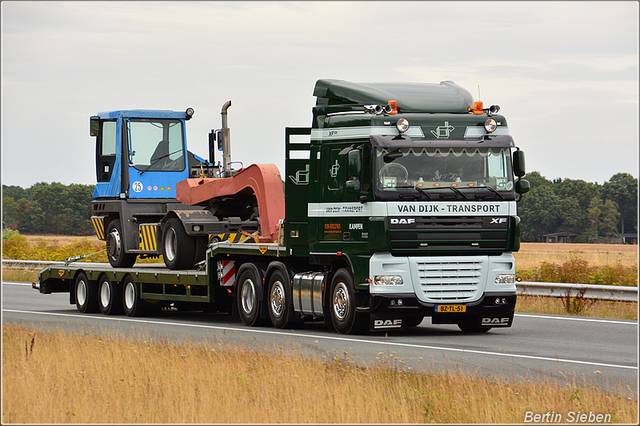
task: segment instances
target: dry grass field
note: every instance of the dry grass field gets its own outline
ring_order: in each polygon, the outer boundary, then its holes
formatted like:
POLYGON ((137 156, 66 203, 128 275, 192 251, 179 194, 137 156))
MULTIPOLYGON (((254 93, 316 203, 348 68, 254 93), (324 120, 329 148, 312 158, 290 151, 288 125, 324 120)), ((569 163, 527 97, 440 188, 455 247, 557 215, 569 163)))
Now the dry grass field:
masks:
POLYGON ((527 269, 539 266, 543 262, 556 263, 560 264, 575 258, 579 258, 585 260, 590 264, 600 266, 613 266, 619 264, 623 266, 638 266, 638 245, 604 244, 569 244, 547 243, 522 243, 519 251, 513 254, 518 268, 527 269))
POLYGON ((213 341, 203 346, 158 341, 143 335, 131 339, 87 333, 83 335, 34 331, 25 327, 3 325, 2 394, 2 423, 183 423, 354 423, 375 424, 416 423, 496 423, 515 424, 525 422, 527 412, 543 414, 552 411, 566 418, 576 412, 608 415, 612 423, 638 424, 637 396, 629 389, 612 388, 611 393, 588 386, 579 377, 567 377, 564 383, 517 378, 513 381, 475 377, 455 371, 434 371, 427 374, 411 373, 393 353, 381 354, 375 365, 358 365, 345 354, 311 358, 300 356, 300 348, 281 348, 276 354, 228 345, 220 341, 213 341))

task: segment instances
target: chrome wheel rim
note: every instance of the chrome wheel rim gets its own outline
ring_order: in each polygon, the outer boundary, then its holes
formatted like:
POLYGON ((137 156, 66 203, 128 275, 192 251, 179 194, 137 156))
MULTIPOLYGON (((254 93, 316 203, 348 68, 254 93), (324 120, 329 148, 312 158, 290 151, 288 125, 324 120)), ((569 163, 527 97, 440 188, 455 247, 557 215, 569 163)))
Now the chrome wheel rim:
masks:
POLYGON ((342 322, 345 319, 349 308, 349 294, 345 284, 341 282, 336 285, 334 290, 333 297, 333 309, 335 317, 342 322))
POLYGON ((253 282, 249 278, 243 282, 241 296, 241 303, 243 311, 247 314, 249 314, 252 312, 255 302, 255 287, 253 282))
POLYGON ((270 296, 271 308, 273 314, 278 318, 282 317, 284 311, 286 299, 283 284, 279 281, 277 281, 273 284, 270 296))

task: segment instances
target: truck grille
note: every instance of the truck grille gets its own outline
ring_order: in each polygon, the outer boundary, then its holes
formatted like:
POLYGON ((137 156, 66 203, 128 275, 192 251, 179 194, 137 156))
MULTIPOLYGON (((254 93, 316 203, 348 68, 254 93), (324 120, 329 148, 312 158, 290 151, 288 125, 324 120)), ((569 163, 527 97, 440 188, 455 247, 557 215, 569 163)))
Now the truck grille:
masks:
POLYGON ((478 293, 481 279, 482 265, 482 261, 437 261, 431 262, 423 260, 417 263, 417 269, 419 278, 419 282, 423 295, 428 301, 437 302, 460 302, 474 300, 478 293))
POLYGON ((506 250, 509 224, 509 219, 505 217, 415 217, 408 224, 406 220, 392 220, 390 226, 391 249, 394 255, 462 254, 482 254, 499 253, 506 250))

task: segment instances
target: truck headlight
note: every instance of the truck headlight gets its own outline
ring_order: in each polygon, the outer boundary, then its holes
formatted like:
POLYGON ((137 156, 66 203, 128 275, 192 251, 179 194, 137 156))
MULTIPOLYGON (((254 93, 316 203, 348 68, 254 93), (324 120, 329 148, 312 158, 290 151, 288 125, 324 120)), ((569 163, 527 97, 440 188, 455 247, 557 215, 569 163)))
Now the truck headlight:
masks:
POLYGON ((500 274, 496 276, 495 280, 495 284, 514 284, 515 282, 515 274, 500 274))
POLYGON ((374 279, 374 285, 403 285, 403 280, 401 276, 393 275, 383 275, 379 276, 375 276, 374 279))

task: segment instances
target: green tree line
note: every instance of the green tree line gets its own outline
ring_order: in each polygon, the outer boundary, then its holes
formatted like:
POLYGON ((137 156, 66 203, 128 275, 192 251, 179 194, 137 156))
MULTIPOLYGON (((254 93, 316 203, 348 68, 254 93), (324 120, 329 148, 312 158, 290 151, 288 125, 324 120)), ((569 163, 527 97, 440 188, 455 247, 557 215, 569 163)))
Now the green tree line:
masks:
POLYGON ((620 237, 624 233, 637 233, 638 179, 627 173, 619 173, 612 176, 610 180, 601 185, 573 179, 560 179, 548 180, 535 170, 524 177, 531 183, 531 191, 525 194, 518 203, 518 214, 521 219, 521 240, 527 242, 542 241, 542 235, 563 232, 576 235, 575 242, 592 242, 601 237, 620 237))
MULTIPOLYGON (((627 233, 637 232, 638 180, 627 173, 618 173, 602 185, 581 180, 561 179, 548 180, 535 170, 525 176, 532 188, 518 203, 518 213, 522 220, 521 225, 522 242, 541 241, 543 235, 558 232, 565 232, 577 235, 576 242, 591 242, 597 237, 612 237, 627 233)), ((37 183, 27 189, 16 186, 3 186, 3 226, 27 234, 93 235, 93 230, 90 220, 93 185, 66 185, 55 183, 37 183)))
POLYGON ((74 184, 67 186, 56 182, 50 183, 37 183, 25 190, 19 186, 2 186, 2 195, 3 229, 6 227, 24 234, 92 235, 93 229, 91 222, 91 203, 94 186, 74 184))

